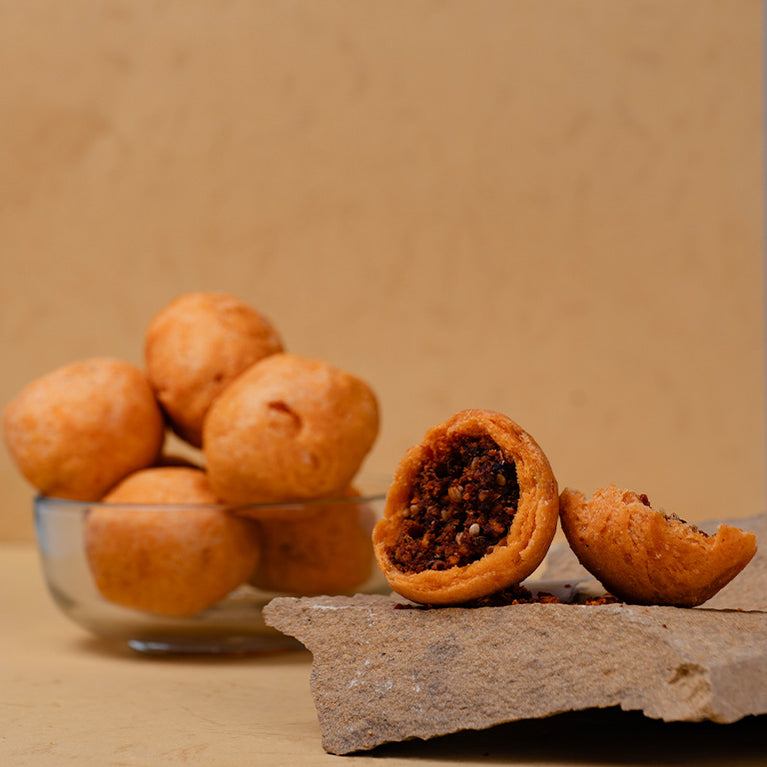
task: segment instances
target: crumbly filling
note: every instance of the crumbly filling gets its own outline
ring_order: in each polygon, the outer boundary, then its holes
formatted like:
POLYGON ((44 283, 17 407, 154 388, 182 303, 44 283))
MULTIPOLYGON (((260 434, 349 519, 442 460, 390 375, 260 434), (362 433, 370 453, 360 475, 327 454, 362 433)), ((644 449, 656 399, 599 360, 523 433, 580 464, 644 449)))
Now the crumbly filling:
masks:
POLYGON ((392 562, 403 572, 421 572, 427 570, 442 570, 455 566, 463 566, 479 559, 497 546, 503 546, 518 506, 520 491, 514 461, 507 460, 499 446, 489 436, 474 437, 460 436, 435 446, 433 460, 424 464, 414 483, 408 505, 404 509, 398 537, 388 553, 392 562))

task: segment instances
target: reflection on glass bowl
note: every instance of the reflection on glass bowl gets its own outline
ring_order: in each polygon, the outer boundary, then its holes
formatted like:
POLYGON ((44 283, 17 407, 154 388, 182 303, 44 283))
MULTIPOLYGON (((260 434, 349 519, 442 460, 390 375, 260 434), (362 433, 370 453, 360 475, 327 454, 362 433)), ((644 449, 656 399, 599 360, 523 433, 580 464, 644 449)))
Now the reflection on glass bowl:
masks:
POLYGON ((45 581, 56 604, 73 621, 98 637, 121 641, 142 652, 177 654, 237 654, 296 648, 299 643, 264 624, 261 608, 275 596, 369 593, 388 593, 388 587, 372 556, 371 532, 385 505, 386 482, 364 478, 358 484, 360 495, 291 503, 233 506, 112 504, 84 502, 38 496, 34 502, 36 534, 45 581), (231 575, 238 557, 223 549, 219 527, 207 523, 218 515, 234 515, 251 531, 259 546, 255 569, 243 579, 241 561, 239 575, 231 575))

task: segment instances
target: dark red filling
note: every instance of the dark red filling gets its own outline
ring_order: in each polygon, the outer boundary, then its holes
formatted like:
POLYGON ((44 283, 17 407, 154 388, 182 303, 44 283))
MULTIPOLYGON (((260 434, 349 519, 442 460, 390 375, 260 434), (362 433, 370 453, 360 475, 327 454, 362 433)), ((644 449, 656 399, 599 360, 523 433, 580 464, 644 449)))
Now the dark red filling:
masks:
POLYGON ((463 566, 479 559, 495 546, 504 545, 518 505, 520 492, 514 460, 507 460, 499 446, 489 437, 462 436, 433 445, 433 457, 422 466, 414 482, 408 504, 404 510, 397 541, 388 551, 391 561, 403 572, 420 572, 426 570, 441 570, 454 566, 463 566))

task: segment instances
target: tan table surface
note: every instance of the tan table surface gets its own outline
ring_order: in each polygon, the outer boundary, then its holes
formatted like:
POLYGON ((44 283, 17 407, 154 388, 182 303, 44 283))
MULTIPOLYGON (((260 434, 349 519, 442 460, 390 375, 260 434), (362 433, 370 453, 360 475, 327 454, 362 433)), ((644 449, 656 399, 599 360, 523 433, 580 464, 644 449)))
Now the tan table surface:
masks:
POLYGON ((0 764, 5 767, 79 764, 111 765, 318 765, 341 764, 412 765, 421 761, 430 765, 480 764, 559 765, 767 765, 767 721, 764 716, 727 726, 656 723, 637 714, 608 711, 569 714, 545 720, 513 723, 482 732, 459 733, 427 742, 415 741, 384 746, 367 755, 338 757, 326 754, 321 747, 320 734, 309 688, 311 658, 308 652, 298 651, 247 658, 217 660, 149 658, 93 638, 58 612, 46 591, 33 545, 2 543, 0 549, 0 764))

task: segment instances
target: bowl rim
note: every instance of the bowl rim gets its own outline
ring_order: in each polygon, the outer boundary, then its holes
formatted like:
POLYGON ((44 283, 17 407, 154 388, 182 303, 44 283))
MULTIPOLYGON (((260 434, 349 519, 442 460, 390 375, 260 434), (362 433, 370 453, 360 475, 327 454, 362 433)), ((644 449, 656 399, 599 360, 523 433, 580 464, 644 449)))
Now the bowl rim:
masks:
POLYGON ((310 507, 318 507, 330 504, 358 504, 382 501, 386 499, 391 478, 383 475, 361 475, 360 484, 374 483, 381 488, 374 491, 363 492, 357 496, 348 496, 332 495, 324 497, 270 502, 221 503, 156 503, 91 501, 72 499, 38 493, 34 495, 33 504, 35 509, 49 511, 54 509, 65 511, 78 511, 95 508, 124 508, 150 510, 181 510, 186 509, 209 510, 224 510, 236 513, 247 510, 292 510, 310 507))

